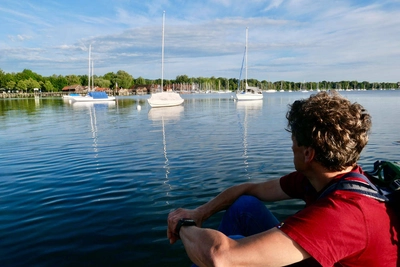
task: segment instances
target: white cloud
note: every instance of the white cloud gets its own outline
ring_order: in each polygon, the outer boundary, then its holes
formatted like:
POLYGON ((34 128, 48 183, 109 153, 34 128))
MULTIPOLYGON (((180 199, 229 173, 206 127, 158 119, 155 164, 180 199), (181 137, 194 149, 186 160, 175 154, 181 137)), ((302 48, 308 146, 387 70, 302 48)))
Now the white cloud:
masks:
POLYGON ((284 0, 272 0, 272 2, 271 0, 269 4, 264 10, 264 11, 268 11, 272 9, 277 8, 282 4, 284 0))
POLYGON ((93 53, 98 74, 123 69, 136 77, 159 78, 158 64, 160 60, 162 11, 166 9, 165 48, 166 64, 170 68, 165 72, 170 80, 179 75, 237 77, 243 55, 245 28, 249 26, 249 75, 260 80, 332 80, 337 79, 372 80, 399 79, 395 71, 400 60, 400 1, 377 1, 366 4, 362 1, 347 0, 339 1, 288 0, 254 1, 223 0, 193 1, 115 1, 113 5, 102 6, 101 1, 93 7, 91 1, 81 1, 77 9, 74 0, 70 3, 49 2, 26 5, 18 2, 16 10, 11 8, 13 2, 7 1, 0 9, 0 16, 5 22, 0 32, 0 49, 7 52, 0 60, 3 71, 16 72, 28 68, 43 75, 57 74, 86 74, 87 46, 93 43, 93 53), (20 57, 21 53, 25 53, 26 57, 20 57))

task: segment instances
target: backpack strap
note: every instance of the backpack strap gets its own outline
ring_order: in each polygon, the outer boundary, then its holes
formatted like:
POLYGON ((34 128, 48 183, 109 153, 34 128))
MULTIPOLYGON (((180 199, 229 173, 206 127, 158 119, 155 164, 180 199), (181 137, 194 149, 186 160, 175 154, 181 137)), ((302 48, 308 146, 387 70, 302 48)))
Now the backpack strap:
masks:
POLYGON ((387 202, 390 200, 386 196, 384 192, 377 187, 365 176, 359 173, 349 172, 342 177, 339 181, 333 184, 323 191, 318 198, 319 199, 323 197, 336 190, 342 190, 354 192, 370 197, 382 202, 387 202), (364 181, 350 180, 344 180, 349 177, 361 178, 364 181))

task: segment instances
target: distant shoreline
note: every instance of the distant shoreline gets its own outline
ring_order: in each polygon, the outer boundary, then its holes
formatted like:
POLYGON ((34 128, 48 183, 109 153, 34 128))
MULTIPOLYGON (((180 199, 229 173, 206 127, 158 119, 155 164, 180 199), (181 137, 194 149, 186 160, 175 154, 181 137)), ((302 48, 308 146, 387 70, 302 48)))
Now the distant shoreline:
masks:
MULTIPOLYGON (((0 93, 0 99, 17 98, 26 98, 45 97, 61 97, 70 93, 68 92, 44 92, 36 93, 38 92, 34 93, 0 93)), ((390 91, 394 90, 395 91, 400 90, 400 89, 382 89, 378 90, 374 89, 376 90, 361 90, 364 91, 390 91)), ((338 90, 339 92, 344 91, 361 91, 359 90, 338 90)), ((265 93, 273 93, 270 91, 262 91, 265 93)), ((274 90, 274 93, 279 93, 279 91, 274 90)), ((317 93, 317 91, 307 91, 312 93, 314 92, 317 93)), ((292 91, 295 92, 302 92, 300 91, 292 91)), ((122 94, 125 95, 129 95, 127 94, 122 94)))
POLYGON ((2 99, 9 98, 26 98, 45 97, 61 97, 65 95, 67 95, 70 93, 62 92, 42 92, 40 93, 0 93, 0 98, 4 98, 2 99))
POLYGON ((0 98, 25 98, 44 97, 61 97, 67 94, 60 92, 45 92, 41 93, 3 93, 1 94, 0 92, 0 98))

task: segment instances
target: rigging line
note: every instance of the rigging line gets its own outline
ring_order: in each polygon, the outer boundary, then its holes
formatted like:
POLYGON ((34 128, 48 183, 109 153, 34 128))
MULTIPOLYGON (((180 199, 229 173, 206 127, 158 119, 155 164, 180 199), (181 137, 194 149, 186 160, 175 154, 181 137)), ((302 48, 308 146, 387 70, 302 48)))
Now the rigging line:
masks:
POLYGON ((245 61, 246 47, 244 53, 242 61, 242 63, 241 67, 240 72, 238 83, 238 87, 237 90, 241 89, 240 88, 241 78, 243 69, 244 61, 245 61))

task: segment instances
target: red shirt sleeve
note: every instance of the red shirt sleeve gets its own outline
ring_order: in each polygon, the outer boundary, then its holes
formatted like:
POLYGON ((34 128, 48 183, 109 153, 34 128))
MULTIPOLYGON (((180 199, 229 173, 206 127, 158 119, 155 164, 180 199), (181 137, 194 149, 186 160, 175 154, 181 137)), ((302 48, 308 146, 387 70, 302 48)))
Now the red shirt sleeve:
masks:
POLYGON ((317 193, 308 180, 304 175, 296 171, 284 176, 280 178, 280 185, 282 189, 286 194, 292 198, 301 199, 305 201, 307 205, 311 203, 317 199, 317 193))

